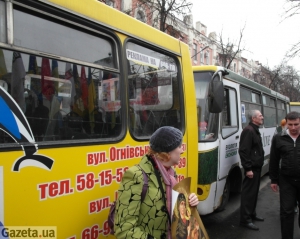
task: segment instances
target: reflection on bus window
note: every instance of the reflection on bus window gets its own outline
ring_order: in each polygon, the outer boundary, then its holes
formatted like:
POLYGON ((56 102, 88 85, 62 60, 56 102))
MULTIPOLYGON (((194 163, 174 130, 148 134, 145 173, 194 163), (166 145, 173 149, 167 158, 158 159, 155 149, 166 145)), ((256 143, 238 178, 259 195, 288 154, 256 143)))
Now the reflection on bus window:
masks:
POLYGON ((225 138, 229 136, 238 131, 238 124, 237 101, 237 97, 236 93, 234 89, 224 89, 224 101, 222 115, 222 119, 221 124, 222 122, 221 129, 221 133, 223 138, 225 138))
POLYGON ((194 75, 195 85, 197 104, 198 126, 198 131, 199 141, 212 141, 216 140, 218 133, 219 118, 219 114, 215 113, 210 113, 208 109, 207 94, 208 96, 208 86, 212 76, 212 72, 203 72, 199 73, 195 72, 194 75))
POLYGON ((14 9, 14 44, 18 46, 36 50, 42 52, 50 53, 52 55, 56 55, 74 59, 86 62, 114 68, 118 68, 116 55, 113 43, 110 39, 107 39, 84 32, 73 28, 65 23, 62 24, 34 16, 14 9), (70 41, 70 39, 76 39, 76 41, 70 41), (48 34, 52 32, 56 34, 48 34), (32 37, 33 33, 35 37, 32 37))
POLYGON ((179 128, 181 127, 181 123, 180 116, 181 112, 179 100, 180 101, 177 66, 173 58, 135 44, 129 42, 127 45, 126 54, 128 65, 129 102, 130 130, 135 137, 150 136, 159 127, 167 125, 179 128))
POLYGON ((242 113, 242 128, 246 127, 249 123, 249 118, 247 117, 249 113, 250 110, 258 110, 261 112, 262 112, 261 97, 259 93, 255 92, 252 91, 252 90, 241 87, 240 90, 241 106, 242 104, 243 110, 241 111, 242 113))
POLYGON ((277 100, 277 122, 281 122, 282 119, 284 119, 287 113, 286 109, 285 104, 284 102, 278 99, 277 100))
POLYGON ((263 104, 264 122, 264 126, 267 127, 273 127, 277 125, 276 115, 275 98, 271 98, 270 96, 264 95, 263 96, 263 104))
MULTIPOLYGON (((2 85, 6 85, 6 90, 10 94, 20 107, 27 119, 33 133, 36 142, 45 141, 109 138, 114 137, 119 135, 121 131, 119 75, 111 72, 85 66, 27 54, 0 49, 0 55, 4 57, 0 67, 0 78, 2 85)), ((7 133, 0 131, 0 143, 14 143, 7 133)))

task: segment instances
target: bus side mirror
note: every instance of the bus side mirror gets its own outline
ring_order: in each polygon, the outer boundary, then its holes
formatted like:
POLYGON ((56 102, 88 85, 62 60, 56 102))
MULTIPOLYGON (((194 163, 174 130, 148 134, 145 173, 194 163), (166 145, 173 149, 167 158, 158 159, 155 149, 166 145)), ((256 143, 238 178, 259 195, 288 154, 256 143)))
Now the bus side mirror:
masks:
POLYGON ((224 96, 224 90, 223 83, 220 78, 219 72, 217 72, 213 77, 209 85, 208 92, 208 108, 210 113, 219 113, 221 112, 223 108, 224 96))

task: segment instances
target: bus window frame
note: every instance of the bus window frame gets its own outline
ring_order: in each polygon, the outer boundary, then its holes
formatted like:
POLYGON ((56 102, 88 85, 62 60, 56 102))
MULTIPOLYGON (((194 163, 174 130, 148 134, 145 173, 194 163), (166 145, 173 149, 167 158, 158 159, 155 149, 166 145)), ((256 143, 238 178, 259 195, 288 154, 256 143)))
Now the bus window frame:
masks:
MULTIPOLYGON (((183 131, 183 136, 185 132, 185 112, 183 95, 183 86, 182 69, 182 64, 181 55, 175 54, 174 53, 162 48, 146 42, 129 37, 124 41, 123 48, 123 53, 125 58, 124 60, 124 64, 125 64, 124 70, 126 73, 126 94, 128 95, 129 76, 128 72, 128 68, 126 65, 127 64, 126 51, 128 48, 126 47, 128 43, 132 43, 156 52, 167 56, 172 58, 176 64, 177 70, 178 87, 180 114, 180 126, 179 130, 183 131)), ((131 124, 130 123, 128 119, 127 126, 127 127, 132 138, 137 141, 143 141, 147 140, 152 136, 141 135, 143 136, 136 136, 131 128, 129 124, 131 124)), ((129 106, 128 102, 130 101, 129 97, 127 97, 126 108, 127 106, 127 114, 129 114, 129 106)), ((174 100, 173 98, 173 102, 174 104, 174 100)), ((174 105, 172 105, 171 110, 173 106, 174 105)))
MULTIPOLYGON (((220 128, 220 132, 222 139, 225 139, 231 136, 239 131, 240 127, 239 117, 238 102, 238 98, 237 91, 236 89, 232 87, 224 86, 224 90, 226 90, 227 89, 229 93, 229 90, 233 90, 234 94, 235 93, 236 104, 235 111, 236 109, 237 125, 235 126, 223 126, 223 122, 222 117, 223 119, 223 113, 221 114, 220 121, 222 124, 220 128), (229 134, 224 137, 222 131, 223 128, 235 128, 236 126, 237 130, 229 134)), ((229 100, 229 112, 231 107, 230 101, 229 100)), ((229 94, 227 98, 229 99, 229 94)))
MULTIPOLYGON (((113 53, 117 56, 115 57, 116 61, 115 64, 117 68, 110 67, 79 60, 47 52, 42 52, 37 50, 24 47, 17 46, 16 49, 22 53, 31 54, 35 54, 41 57, 47 57, 53 59, 75 63, 96 68, 103 70, 110 71, 121 75, 122 59, 120 58, 122 45, 119 38, 114 31, 110 31, 103 27, 93 23, 90 19, 83 19, 77 16, 73 16, 71 12, 67 13, 63 11, 59 12, 62 16, 55 15, 54 16, 53 9, 47 6, 47 11, 38 12, 28 7, 23 5, 16 2, 13 6, 13 11, 16 10, 33 16, 39 18, 50 21, 87 34, 110 41, 115 45, 112 47, 113 53), (62 17, 65 16, 68 20, 62 17)), ((59 9, 55 9, 56 13, 59 9)), ((14 38, 14 31, 12 35, 14 38)), ((9 47, 8 50, 12 50, 9 47)))
POLYGON ((276 106, 278 106, 278 103, 279 101, 284 108, 282 109, 277 108, 279 107, 275 108, 278 110, 276 110, 277 118, 277 125, 279 125, 282 119, 284 119, 289 110, 288 109, 288 105, 290 105, 286 103, 286 102, 279 98, 277 98, 276 101, 276 106), (280 120, 278 112, 279 110, 283 110, 284 112, 284 118, 283 116, 280 120))
POLYGON ((264 125, 263 123, 265 129, 266 128, 272 128, 277 126, 278 124, 278 119, 277 121, 278 115, 277 109, 278 111, 276 97, 265 93, 264 94, 263 92, 262 97, 267 97, 269 98, 269 102, 271 102, 271 100, 273 100, 275 104, 275 106, 272 106, 268 105, 267 106, 267 101, 265 102, 266 104, 264 104, 264 102, 263 101, 262 107, 263 107, 264 125), (275 125, 270 126, 266 126, 265 122, 266 118, 265 113, 265 106, 268 109, 275 109, 275 125))
MULTIPOLYGON (((264 94, 260 91, 258 91, 252 88, 246 87, 245 86, 245 85, 240 84, 240 89, 243 88, 245 90, 247 90, 251 92, 251 101, 248 101, 242 100, 241 93, 241 89, 240 92, 240 102, 242 105, 242 102, 248 103, 248 104, 260 106, 260 110, 258 107, 257 111, 258 110, 263 113, 263 112, 262 94, 264 94), (256 103, 252 102, 252 93, 258 94, 259 95, 260 103, 256 103)), ((248 117, 247 113, 245 116, 246 116, 246 122, 249 120, 248 117)), ((241 121, 242 125, 242 129, 244 129, 243 124, 241 121)), ((259 126, 262 127, 264 127, 264 125, 259 126)), ((246 123, 245 127, 248 125, 246 123)), ((249 125, 249 122, 248 123, 249 125)))
MULTIPOLYGON (((45 57, 49 59, 55 59, 57 60, 94 68, 104 71, 109 71, 118 74, 121 88, 125 86, 126 71, 124 71, 124 64, 123 59, 119 56, 122 56, 122 44, 120 39, 116 32, 93 22, 92 19, 88 19, 73 15, 71 11, 64 11, 44 4, 40 2, 35 2, 36 8, 33 8, 18 2, 14 2, 12 12, 16 10, 35 17, 44 19, 66 26, 84 33, 90 34, 94 36, 106 39, 112 42, 112 49, 115 55, 116 63, 117 68, 113 68, 102 65, 95 64, 45 52, 41 52, 35 49, 17 46, 13 48, 0 42, 1 48, 10 51, 16 50, 17 51, 28 55, 32 54, 38 57, 45 57), (35 10, 39 8, 39 11, 35 10)), ((38 144, 40 149, 58 147, 70 147, 90 145, 95 145, 121 142, 125 138, 127 125, 126 121, 126 117, 121 117, 121 127, 120 134, 116 137, 83 139, 73 140, 43 141, 39 141, 38 144)), ((120 95, 121 106, 120 113, 125 116, 127 112, 126 107, 126 94, 124 93, 120 95)), ((1 148, 1 150, 7 150, 19 148, 21 147, 17 144, 8 143, 1 148)), ((12 37, 15 35, 12 31, 12 37)), ((5 27, 7 30, 7 22, 5 27)), ((28 143, 24 143, 25 146, 28 143)))
MULTIPOLYGON (((208 108, 208 104, 207 107, 207 111, 209 114, 209 118, 212 114, 214 116, 212 117, 217 117, 217 126, 216 133, 212 139, 204 139, 206 138, 200 139, 200 134, 198 137, 198 143, 204 143, 208 142, 209 143, 217 141, 219 139, 220 125, 220 118, 221 120, 220 113, 222 112, 217 113, 213 113, 209 112, 208 108)), ((200 73, 211 73, 211 77, 210 75, 209 80, 207 83, 207 88, 205 88, 205 92, 208 92, 210 82, 214 75, 217 71, 207 70, 199 71, 195 70, 197 71, 193 71, 193 74, 195 79, 195 74, 200 73)), ((195 89, 196 91, 196 83, 195 85, 196 80, 194 79, 195 89)), ((222 75, 222 81, 227 78, 224 78, 222 75)), ((197 117, 197 120, 199 120, 199 114, 197 117)), ((198 124, 200 123, 202 122, 198 122, 198 124)), ((197 98, 196 99, 197 101, 197 98)))

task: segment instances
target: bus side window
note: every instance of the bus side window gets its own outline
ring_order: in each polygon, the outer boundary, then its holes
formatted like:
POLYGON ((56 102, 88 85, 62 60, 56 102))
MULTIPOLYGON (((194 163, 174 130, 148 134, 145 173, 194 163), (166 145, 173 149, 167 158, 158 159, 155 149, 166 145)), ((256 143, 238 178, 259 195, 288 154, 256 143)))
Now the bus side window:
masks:
POLYGON ((129 106, 129 123, 131 133, 136 137, 146 137, 151 136, 154 131, 158 128, 167 125, 179 128, 181 128, 181 110, 180 105, 181 98, 180 89, 180 85, 175 58, 153 50, 144 47, 131 42, 128 42, 126 46, 128 70, 128 84, 129 106), (140 56, 139 61, 135 56, 140 56))
POLYGON ((222 114, 222 137, 224 138, 232 134, 238 130, 237 109, 237 98, 235 90, 231 89, 225 89, 224 92, 224 104, 222 114))

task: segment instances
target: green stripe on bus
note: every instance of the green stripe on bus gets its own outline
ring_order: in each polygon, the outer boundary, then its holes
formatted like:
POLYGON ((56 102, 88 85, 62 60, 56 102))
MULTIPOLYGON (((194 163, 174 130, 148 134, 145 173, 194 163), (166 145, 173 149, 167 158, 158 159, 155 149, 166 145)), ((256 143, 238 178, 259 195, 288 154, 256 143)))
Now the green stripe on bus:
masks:
POLYGON ((209 184, 216 181, 217 180, 218 162, 218 151, 219 147, 217 147, 211 151, 198 154, 198 173, 199 171, 198 178, 198 184, 209 184))

